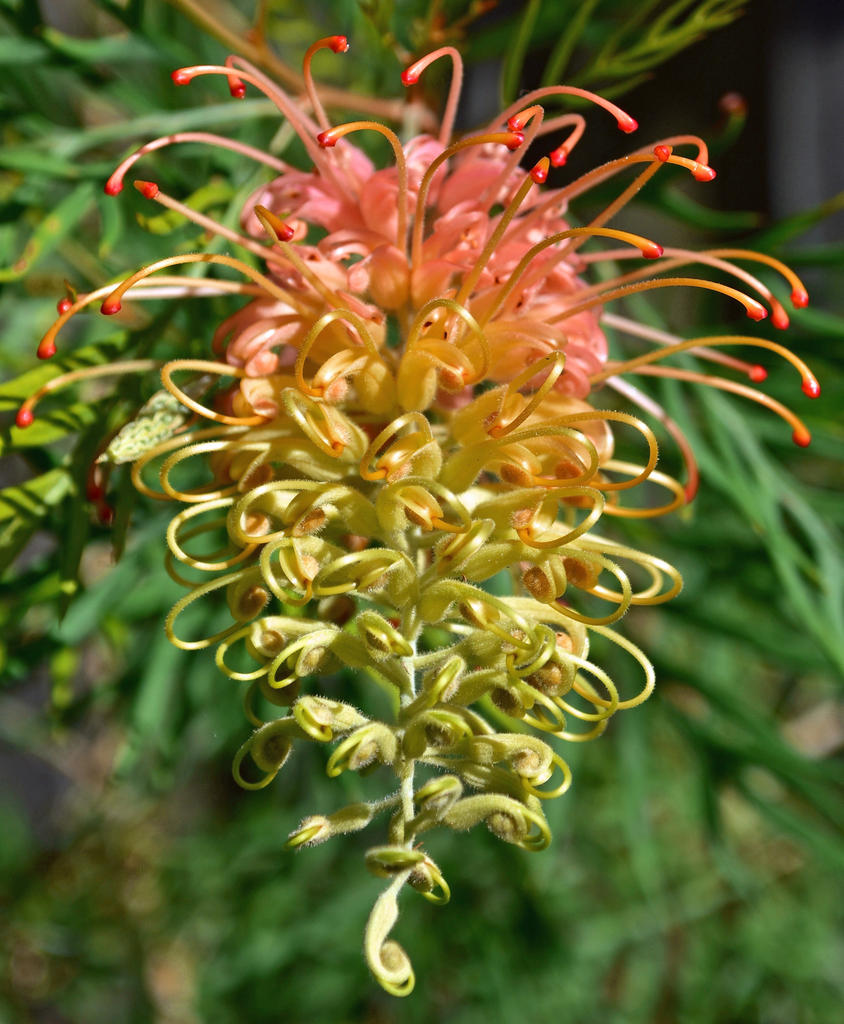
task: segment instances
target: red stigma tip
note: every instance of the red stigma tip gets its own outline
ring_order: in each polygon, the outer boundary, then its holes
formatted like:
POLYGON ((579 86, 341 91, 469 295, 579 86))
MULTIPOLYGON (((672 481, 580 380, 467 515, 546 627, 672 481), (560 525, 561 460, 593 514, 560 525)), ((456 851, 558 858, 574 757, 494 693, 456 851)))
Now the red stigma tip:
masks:
POLYGON ((114 519, 114 509, 110 506, 104 503, 97 506, 97 514, 101 523, 106 526, 110 526, 114 519))
POLYGON ((625 133, 629 134, 637 130, 639 126, 637 121, 629 115, 618 116, 617 121, 618 127, 625 133))
POLYGON ((821 389, 819 383, 815 377, 808 377, 803 380, 802 387, 803 392, 809 397, 813 399, 820 397, 821 389))
POLYGON ((122 191, 123 187, 122 180, 114 177, 109 178, 104 187, 105 194, 112 196, 116 196, 122 191))
POLYGON ((26 407, 22 407, 18 412, 16 418, 16 426, 20 429, 24 429, 28 427, 32 424, 34 417, 32 411, 26 407))
POLYGON ((519 132, 524 128, 525 124, 520 114, 515 114, 508 119, 507 124, 509 131, 514 132, 519 132))
POLYGON ((520 147, 524 142, 524 135, 521 131, 510 132, 512 138, 505 144, 508 150, 514 151, 520 147))
POLYGON ((159 189, 158 185, 154 182, 142 180, 137 180, 133 182, 134 186, 141 194, 144 198, 152 200, 158 195, 159 189))
POLYGON ((57 301, 57 310, 60 315, 62 315, 69 311, 72 305, 71 299, 64 297, 57 301))
POLYGON ((716 175, 715 170, 707 165, 701 164, 696 164, 695 169, 691 172, 696 181, 703 182, 709 182, 715 179, 716 175))
POLYGON ((335 146, 337 141, 336 137, 329 130, 318 133, 317 140, 320 146, 324 148, 331 148, 335 146))
POLYGON ((688 483, 684 489, 684 497, 687 504, 691 503, 697 495, 699 487, 698 482, 696 481, 693 483, 688 483))
POLYGON ((414 85, 419 81, 419 73, 414 70, 414 66, 413 65, 405 69, 401 74, 401 80, 403 85, 407 87, 414 85))
POLYGON ((52 358, 56 352, 56 348, 54 344, 48 344, 50 345, 39 346, 37 350, 37 358, 42 360, 52 358))
POLYGON ((762 366, 757 364, 752 366, 748 372, 748 376, 751 381, 755 383, 762 383, 767 379, 768 373, 766 369, 762 366))
POLYGON ((642 247, 641 251, 644 258, 649 259, 656 259, 661 257, 664 251, 662 246, 656 243, 652 243, 642 247))
POLYGON ((229 87, 231 96, 236 99, 244 99, 246 94, 246 87, 244 83, 240 81, 231 81, 229 87))
POLYGON ((109 315, 113 315, 119 312, 122 307, 119 300, 110 300, 106 299, 101 305, 100 309, 102 314, 109 315))
POLYGON ((807 292, 803 289, 796 288, 792 291, 791 300, 794 306, 800 308, 805 308, 809 302, 809 297, 807 292))
POLYGON ((105 492, 102 486, 97 483, 92 481, 86 485, 86 497, 91 502, 99 502, 104 496, 105 492))
POLYGON ((760 321, 764 319, 768 316, 768 312, 766 308, 759 303, 752 300, 752 304, 747 306, 747 313, 748 317, 755 321, 760 321))
POLYGON ((811 435, 807 429, 803 428, 793 431, 792 438, 793 442, 797 445, 804 448, 808 447, 811 442, 811 435))
POLYGON ((544 183, 547 179, 549 170, 549 162, 548 158, 544 158, 538 162, 530 172, 530 176, 535 183, 540 184, 544 183))
POLYGON ((657 158, 662 162, 667 162, 671 155, 672 150, 669 146, 662 144, 655 146, 653 151, 657 158))
POLYGON ((565 146, 561 146, 551 152, 549 156, 552 166, 557 167, 563 166, 567 163, 568 152, 565 146))
POLYGON ((790 321, 788 316, 784 309, 778 304, 772 307, 772 312, 771 321, 774 327, 781 330, 787 329, 790 325, 790 321))
POLYGON ((180 68, 175 70, 171 74, 171 78, 174 83, 179 86, 189 84, 192 78, 191 73, 185 68, 180 68))
POLYGON ((329 45, 334 53, 344 53, 348 51, 349 47, 349 43, 347 37, 340 35, 330 37, 329 45))

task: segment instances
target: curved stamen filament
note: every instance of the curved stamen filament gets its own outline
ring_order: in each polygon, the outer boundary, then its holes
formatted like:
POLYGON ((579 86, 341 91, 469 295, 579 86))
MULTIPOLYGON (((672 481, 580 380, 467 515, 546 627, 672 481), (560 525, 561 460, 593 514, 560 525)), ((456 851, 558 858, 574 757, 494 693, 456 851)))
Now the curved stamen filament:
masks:
POLYGON ((557 167, 564 166, 569 156, 581 138, 585 130, 586 120, 581 114, 568 114, 555 118, 549 119, 539 130, 538 135, 544 135, 573 124, 572 130, 566 139, 549 154, 552 166, 557 167))
POLYGON ((132 184, 144 197, 185 217, 211 233, 225 238, 250 251, 267 261, 277 263, 286 262, 270 247, 264 246, 254 240, 231 229, 219 222, 177 200, 161 190, 155 182, 136 180, 132 184))
POLYGON ((495 301, 481 319, 481 324, 485 325, 502 307, 521 279, 532 260, 545 249, 560 242, 571 238, 606 237, 625 241, 640 250, 642 256, 648 259, 660 258, 663 251, 661 246, 651 240, 635 234, 621 230, 589 226, 569 229, 552 235, 533 246, 523 257, 509 276, 507 282, 500 291, 495 301))
POLYGON ((43 397, 78 381, 135 372, 147 372, 158 369, 162 364, 160 360, 143 359, 85 367, 67 372, 49 380, 25 400, 19 408, 16 418, 17 427, 23 429, 31 425, 34 418, 34 408, 43 397))
POLYGON ((480 365, 475 371, 475 380, 464 380, 464 385, 479 383, 485 378, 489 368, 491 355, 488 342, 482 327, 469 310, 455 299, 436 298, 425 304, 418 312, 410 329, 405 346, 405 351, 408 352, 420 342, 420 333, 425 327, 435 309, 442 308, 448 309, 459 316, 469 328, 480 347, 482 356, 480 365))
POLYGON ((161 369, 162 384, 180 403, 205 419, 232 426, 247 426, 260 425, 268 422, 269 417, 258 415, 243 417, 230 416, 210 409, 198 402, 172 381, 172 373, 179 371, 196 371, 204 373, 210 373, 242 379, 247 375, 243 369, 219 362, 202 360, 181 359, 168 362, 161 369))
POLYGON ((658 143, 647 146, 635 151, 637 153, 642 153, 653 152, 657 145, 670 150, 679 145, 695 145, 697 148, 697 152, 694 162, 704 166, 708 165, 709 154, 707 145, 701 137, 689 134, 684 134, 662 139, 658 143))
POLYGON ((807 396, 814 398, 820 396, 820 387, 813 373, 801 359, 784 346, 768 340, 738 335, 729 335, 691 339, 620 362, 608 364, 608 368, 590 377, 590 381, 597 383, 608 378, 661 360, 671 355, 701 346, 743 345, 767 349, 776 353, 789 362, 798 370, 802 379, 802 389, 807 396))
MULTIPOLYGON (((669 247, 663 251, 668 258, 661 263, 661 269, 666 271, 697 262, 717 269, 736 277, 746 283, 768 301, 772 310, 772 324, 781 329, 787 328, 789 321, 787 315, 781 304, 766 285, 753 275, 732 263, 719 258, 708 251, 700 252, 669 247)), ((641 268, 618 277, 609 282, 603 282, 598 288, 605 287, 609 284, 619 285, 641 279, 649 273, 648 268, 641 268)), ((620 254, 600 254, 604 258, 628 258, 630 253, 624 252, 620 254)), ((587 295, 598 289, 594 286, 583 291, 587 295)), ((587 255, 584 260, 591 262, 587 255)))
POLYGON ((231 151, 264 164, 281 173, 286 173, 291 170, 290 166, 273 156, 259 149, 216 134, 204 132, 179 132, 153 140, 141 147, 121 162, 108 179, 104 188, 105 192, 110 195, 117 195, 122 191, 124 178, 126 174, 137 161, 149 153, 176 143, 195 142, 208 144, 231 151))
POLYGON ((442 57, 447 56, 451 58, 453 64, 452 77, 445 109, 442 118, 439 136, 439 141, 444 147, 448 145, 451 139, 455 117, 462 87, 463 75, 463 63, 462 56, 456 48, 451 46, 446 46, 433 51, 410 65, 402 72, 401 79, 403 85, 408 86, 416 84, 424 70, 432 63, 442 57))
POLYGON ((314 397, 322 397, 327 389, 322 386, 315 387, 304 379, 304 367, 311 349, 319 335, 327 327, 338 320, 346 321, 356 329, 365 347, 371 356, 377 359, 381 358, 376 345, 362 319, 349 310, 334 310, 325 314, 315 322, 304 339, 295 362, 294 373, 297 384, 302 391, 314 397))
MULTIPOLYGON (((542 218, 550 210, 565 208, 564 204, 587 191, 591 188, 620 173, 628 167, 638 163, 644 163, 660 165, 666 163, 688 167, 689 162, 672 154, 662 160, 653 153, 639 153, 629 155, 606 163, 581 176, 561 189, 556 191, 546 200, 536 205, 522 220, 520 228, 526 228, 542 218)), ((644 174, 635 179, 633 191, 628 190, 611 206, 613 216, 632 195, 641 188, 655 171, 654 167, 649 169, 650 173, 644 174)), ((609 218, 603 217, 603 221, 609 218)))
POLYGON ((403 148, 398 137, 391 129, 374 121, 355 121, 346 123, 319 133, 317 140, 322 148, 330 148, 335 146, 337 141, 348 134, 362 130, 373 130, 384 136, 390 144, 394 152, 398 179, 398 194, 396 198, 398 218, 397 237, 397 246, 402 252, 406 252, 406 245, 408 202, 407 169, 403 148))
POLYGON ((327 130, 330 126, 314 84, 311 69, 312 58, 317 52, 323 49, 330 49, 335 53, 344 53, 348 51, 349 47, 347 38, 341 34, 322 38, 313 43, 307 50, 303 59, 303 75, 307 94, 310 100, 315 117, 322 130, 327 130))
POLYGON ((808 293, 802 281, 793 270, 781 261, 766 254, 743 249, 719 248, 720 249, 707 250, 707 254, 714 257, 723 257, 729 259, 744 259, 757 261, 765 264, 780 272, 792 287, 791 300, 793 305, 799 308, 803 308, 808 305, 809 299, 808 293))
POLYGON ((339 295, 328 287, 324 282, 307 264, 299 255, 295 248, 289 244, 289 240, 293 235, 292 229, 284 222, 264 206, 258 204, 253 211, 274 242, 281 250, 288 261, 296 268, 314 289, 330 306, 339 307, 343 305, 344 301, 339 295))
POLYGON ((509 126, 520 109, 539 100, 555 96, 571 95, 588 100, 606 110, 615 117, 619 128, 624 132, 630 134, 638 128, 638 124, 634 118, 617 105, 595 93, 587 90, 571 86, 551 86, 534 90, 522 97, 503 112, 490 126, 492 128, 502 120, 506 120, 509 126))
POLYGON ((610 377, 607 381, 608 385, 656 419, 662 424, 677 444, 686 468, 686 483, 684 489, 684 495, 687 503, 691 502, 697 494, 699 483, 699 470, 694 451, 688 439, 674 419, 654 400, 627 381, 619 377, 610 377))
POLYGON ((241 58, 231 56, 227 59, 226 66, 216 65, 196 65, 177 69, 170 75, 176 85, 187 85, 196 77, 211 75, 223 76, 237 88, 238 83, 245 81, 253 85, 272 101, 277 108, 288 120, 301 139, 306 149, 316 164, 335 180, 319 147, 315 145, 311 133, 316 124, 274 83, 251 64, 241 58))
MULTIPOLYGON (((520 161, 522 154, 519 150, 527 151, 538 136, 545 133, 543 107, 536 105, 523 113, 527 130, 523 132, 524 142, 505 159, 499 173, 486 187, 478 198, 478 203, 483 209, 488 210, 509 182, 520 161)), ((537 183, 546 181, 551 158, 543 168, 541 160, 530 173, 537 183)))
POLYGON ((372 468, 373 463, 389 442, 395 440, 403 458, 408 457, 407 439, 415 434, 419 436, 419 442, 415 446, 417 450, 433 439, 429 422, 422 413, 408 412, 395 419, 376 436, 367 448, 360 460, 359 471, 362 478, 369 481, 384 480, 388 475, 389 470, 382 464, 388 460, 389 451, 383 452, 375 464, 377 468, 372 468), (400 439, 397 436, 404 427, 409 425, 412 429, 400 439))
POLYGON ((442 164, 464 148, 493 143, 500 143, 512 150, 518 149, 524 141, 524 134, 516 132, 491 132, 485 134, 462 139, 451 145, 433 159, 422 178, 418 193, 413 228, 411 255, 411 272, 418 266, 421 260, 422 239, 428 190, 435 174, 442 164))
POLYGON ((609 290, 583 302, 578 303, 562 313, 551 318, 548 323, 557 323, 597 305, 640 292, 662 288, 683 286, 696 287, 719 292, 738 301, 745 307, 747 314, 751 319, 760 320, 767 316, 767 310, 758 302, 737 289, 719 283, 695 278, 676 277, 672 278, 658 278, 609 290))
POLYGON ((540 160, 535 167, 526 177, 504 211, 471 270, 466 274, 455 300, 461 305, 466 303, 490 258, 494 252, 504 233, 533 185, 544 180, 547 175, 550 160, 546 157, 540 160))
MULTIPOLYGON (((679 336, 641 324, 628 318, 604 311, 601 315, 601 323, 630 335, 652 341, 663 346, 677 344, 685 340, 679 336)), ((726 366, 748 375, 754 382, 758 383, 765 379, 767 374, 763 367, 734 357, 720 351, 699 347, 689 352, 698 358, 726 366)))
POLYGON ((674 367, 644 366, 638 368, 633 372, 654 376, 658 376, 697 383, 733 393, 747 398, 769 409, 788 423, 793 428, 792 439, 799 447, 807 447, 811 441, 811 435, 805 424, 788 408, 765 393, 741 383, 724 378, 710 376, 674 367))
POLYGON ((266 293, 289 305, 301 309, 300 305, 292 295, 281 288, 274 282, 242 261, 235 258, 213 253, 194 253, 164 258, 140 269, 111 291, 101 306, 101 311, 107 315, 111 315, 120 311, 122 298, 129 289, 158 270, 170 266, 197 263, 209 263, 228 266, 239 271, 261 286, 266 293))
MULTIPOLYGON (((137 281, 134 287, 141 294, 132 293, 131 298, 136 299, 166 297, 180 297, 193 292, 198 295, 234 293, 241 294, 262 294, 255 287, 237 282, 196 278, 183 278, 164 275, 153 283, 145 280, 137 281)), ((38 346, 37 355, 39 359, 50 359, 56 352, 55 340, 60 330, 70 319, 87 306, 112 292, 116 286, 109 284, 77 297, 73 302, 62 300, 59 316, 42 338, 38 346)))
POLYGON ((504 389, 499 407, 492 419, 486 427, 487 432, 491 437, 498 438, 503 437, 522 424, 538 407, 545 396, 551 389, 564 370, 566 357, 560 352, 554 352, 530 365, 509 383, 504 389), (502 423, 501 418, 509 398, 547 367, 548 371, 541 385, 531 396, 521 411, 514 417, 502 423))

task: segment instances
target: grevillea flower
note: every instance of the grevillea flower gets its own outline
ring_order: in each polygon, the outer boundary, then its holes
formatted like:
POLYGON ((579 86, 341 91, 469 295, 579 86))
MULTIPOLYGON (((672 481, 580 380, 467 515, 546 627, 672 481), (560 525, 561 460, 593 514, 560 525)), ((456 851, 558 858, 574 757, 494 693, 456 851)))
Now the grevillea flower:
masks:
POLYGON ((99 300, 104 314, 116 314, 125 300, 235 294, 247 301, 212 333, 210 359, 143 360, 86 370, 55 378, 22 406, 17 425, 27 426, 42 395, 86 376, 159 369, 164 387, 110 443, 92 473, 92 498, 103 503, 103 466, 128 460, 139 491, 180 505, 167 531, 168 573, 187 589, 165 622, 172 643, 185 650, 215 649, 220 672, 245 685, 245 714, 255 729, 234 757, 234 779, 250 790, 268 785, 299 744, 331 744, 327 775, 378 768, 395 782, 383 798, 309 816, 290 835, 289 846, 305 848, 385 819, 385 839, 365 856, 368 868, 388 880, 365 929, 366 962, 387 991, 404 996, 414 985, 409 957, 391 937, 399 893, 408 886, 435 902, 446 902, 449 886, 420 842, 432 828, 468 829, 482 822, 503 841, 537 851, 551 841, 542 803, 567 791, 572 774, 551 740, 577 742, 600 736, 613 714, 644 702, 655 683, 646 655, 611 626, 633 605, 657 605, 677 595, 682 581, 670 564, 606 536, 601 519, 662 516, 692 499, 698 482, 693 454, 677 423, 627 379, 633 373, 694 380, 756 400, 789 422, 797 444, 808 444, 808 431, 792 412, 735 376, 761 383, 766 371, 722 351, 730 345, 770 349, 794 364, 810 397, 819 385, 806 366, 781 345, 754 337, 678 338, 606 310, 615 299, 664 287, 708 288, 742 304, 750 318, 787 327, 787 314, 770 290, 739 264, 760 260, 783 272, 797 307, 809 301, 800 280, 778 261, 750 251, 664 249, 651 239, 606 225, 651 177, 675 169, 703 182, 713 179, 704 142, 693 135, 659 140, 555 188, 544 187, 551 166, 561 167, 585 129, 581 113, 546 118, 542 102, 574 94, 604 109, 626 134, 638 127, 630 115, 599 96, 567 86, 535 90, 477 133, 451 138, 462 74, 459 52, 447 46, 410 65, 401 78, 409 88, 435 59, 450 59, 454 71, 439 134, 404 140, 374 120, 330 125, 311 79, 310 62, 318 50, 346 51, 346 38, 333 35, 310 46, 304 64, 308 111, 245 60, 178 69, 172 76, 179 86, 204 76, 222 76, 236 98, 253 86, 270 98, 300 138, 313 166, 302 170, 249 146, 206 133, 182 132, 150 142, 121 163, 105 187, 114 196, 143 155, 179 142, 208 142, 265 165, 274 176, 245 203, 238 232, 192 210, 146 179, 133 182, 142 195, 234 243, 262 262, 200 252, 161 259, 120 282, 59 302, 59 317, 39 346, 40 357, 53 355, 57 333, 72 316, 99 300), (684 483, 657 470, 657 438, 640 416, 598 407, 605 383, 662 425, 677 442, 687 469, 684 483), (394 696, 394 717, 384 722, 344 701, 336 673, 342 666, 371 676, 394 696), (212 636, 184 636, 183 611, 225 595, 232 622, 212 636), (620 179, 619 196, 585 225, 571 219, 569 205, 594 186, 620 179), (631 671, 619 682, 589 658, 594 634, 628 654, 631 671), (612 359, 604 332, 606 325, 650 344, 636 359, 612 359), (351 137, 374 132, 384 137, 394 153, 390 166, 377 169, 351 137), (525 147, 562 128, 568 137, 530 169, 520 166, 525 147), (734 374, 714 377, 665 363, 686 349, 734 374), (692 262, 731 275, 740 287, 676 273, 692 262), (160 274, 192 263, 239 276, 184 277, 160 274), (638 463, 613 454, 619 432, 640 445, 638 463), (512 578, 512 596, 494 596, 484 584, 502 571, 512 578), (616 267, 632 259, 632 270, 593 279, 592 264, 616 267), (666 494, 656 505, 636 498, 646 480, 666 494))

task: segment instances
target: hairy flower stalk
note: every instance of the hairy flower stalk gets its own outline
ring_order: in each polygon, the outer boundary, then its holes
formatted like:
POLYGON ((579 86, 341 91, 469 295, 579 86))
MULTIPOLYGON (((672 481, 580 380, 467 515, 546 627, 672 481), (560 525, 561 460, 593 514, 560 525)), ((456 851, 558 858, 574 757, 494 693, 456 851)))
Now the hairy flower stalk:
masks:
MULTIPOLYGON (((810 398, 820 389, 809 369, 780 344, 747 336, 681 339, 604 309, 631 294, 669 287, 712 289, 741 304, 750 318, 787 326, 787 313, 768 288, 740 264, 762 260, 783 273, 798 307, 809 301, 800 279, 775 260, 744 250, 664 251, 654 240, 606 225, 649 179, 672 166, 704 183, 714 177, 702 139, 680 135, 637 150, 556 188, 544 188, 550 165, 562 166, 584 130, 582 114, 546 119, 541 100, 573 94, 605 108, 625 134, 638 127, 629 114, 593 93, 562 87, 535 91, 480 133, 452 139, 462 71, 459 52, 447 46, 414 63, 401 77, 411 87, 434 59, 449 57, 454 75, 439 133, 405 140, 374 120, 331 125, 312 81, 311 61, 321 49, 346 52, 346 38, 332 35, 308 48, 304 70, 309 112, 245 59, 180 69, 172 75, 179 86, 204 76, 223 76, 236 99, 253 86, 271 99, 302 140, 314 167, 303 171, 245 145, 205 133, 179 133, 148 143, 121 163, 105 187, 114 196, 143 154, 183 141, 217 145, 268 166, 275 175, 246 203, 238 232, 192 210, 148 180, 133 182, 143 196, 238 244, 249 256, 179 254, 146 266, 118 284, 64 299, 38 354, 51 357, 62 325, 89 305, 115 315, 124 301, 235 293, 248 301, 215 329, 208 359, 174 359, 161 366, 163 388, 110 443, 97 467, 130 460, 134 482, 144 494, 180 505, 167 531, 168 571, 186 590, 165 621, 169 639, 185 651, 213 648, 219 671, 243 686, 245 713, 254 730, 234 756, 234 778, 248 790, 268 786, 298 746, 328 747, 327 775, 378 769, 389 782, 384 798, 306 817, 290 835, 289 847, 309 847, 383 819, 383 842, 366 853, 367 868, 387 882, 365 929, 365 958, 381 985, 396 996, 409 994, 415 981, 408 955, 390 936, 404 888, 444 904, 449 886, 421 843, 432 828, 468 829, 482 823, 503 841, 541 851, 551 839, 542 804, 566 792, 572 774, 552 741, 580 742, 600 736, 615 713, 645 701, 655 684, 647 656, 612 627, 632 605, 659 605, 679 593, 682 579, 667 562, 610 538, 600 520, 664 515, 693 498, 698 475, 690 445, 666 412, 626 379, 632 374, 657 374, 706 384, 753 399, 787 420, 801 446, 810 436, 794 413, 749 384, 670 365, 670 357, 685 350, 760 383, 766 371, 723 350, 735 346, 772 350, 794 365, 810 398), (685 483, 657 470, 657 442, 651 427, 636 415, 591 404, 602 383, 615 389, 673 436, 687 465, 685 483), (343 700, 335 675, 342 667, 367 674, 393 695, 394 717, 384 722, 343 700), (568 204, 599 183, 621 179, 619 197, 585 225, 570 222, 568 204), (192 605, 225 597, 232 621, 213 636, 194 635, 183 624, 192 605), (617 681, 590 658, 590 641, 597 634, 628 655, 630 670, 617 681), (651 344, 647 352, 623 361, 610 358, 602 324, 651 344), (526 144, 569 126, 567 139, 527 171, 519 166, 526 144), (377 170, 351 137, 375 131, 393 151, 393 165, 377 170), (646 261, 613 278, 590 282, 584 276, 595 262, 646 261), (730 275, 734 284, 674 274, 694 263, 730 275), (639 461, 615 457, 616 434, 636 440, 639 461), (214 272, 200 278, 162 275, 160 271, 197 263, 214 272), (512 580, 511 596, 496 596, 484 585, 502 572, 512 580), (691 144, 694 158, 674 152, 691 144)), ((57 377, 23 404, 17 425, 25 427, 42 395, 88 375, 150 371, 149 359, 57 377)))

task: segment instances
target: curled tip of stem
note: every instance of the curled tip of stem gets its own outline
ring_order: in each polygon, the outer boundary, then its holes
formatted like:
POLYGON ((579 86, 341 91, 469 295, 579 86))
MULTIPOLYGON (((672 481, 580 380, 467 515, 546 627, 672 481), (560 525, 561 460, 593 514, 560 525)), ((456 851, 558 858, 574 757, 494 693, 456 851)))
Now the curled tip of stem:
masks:
POLYGON ((748 376, 751 381, 755 383, 762 383, 767 379, 768 373, 766 369, 762 366, 758 364, 752 366, 748 372, 748 376))
POLYGON ((550 166, 550 161, 548 157, 544 157, 537 162, 530 172, 530 176, 535 183, 540 184, 544 183, 547 179, 550 166))
POLYGON ((64 297, 57 301, 57 310, 60 315, 62 315, 68 311, 71 307, 72 303, 70 299, 66 297, 64 297))
POLYGON ((790 323, 789 317, 783 307, 778 303, 772 303, 772 312, 771 321, 774 327, 781 330, 785 330, 789 327, 790 323))
POLYGON ((695 162, 695 167, 692 171, 692 174, 695 179, 700 182, 709 182, 715 179, 716 175, 716 171, 711 167, 707 165, 695 162))
POLYGON ((766 318, 768 314, 767 309, 761 304, 752 299, 748 299, 746 304, 747 316, 755 321, 760 321, 766 318))
POLYGON ((326 37, 325 41, 334 53, 344 53, 349 51, 349 43, 347 37, 343 35, 334 35, 336 36, 326 37))
POLYGON ((104 186, 104 193, 110 196, 116 196, 123 190, 122 176, 115 172, 107 181, 104 186))
POLYGON ((505 142, 506 148, 511 151, 515 151, 517 149, 524 143, 525 137, 523 133, 519 131, 509 132, 510 139, 505 142))
POLYGON ((639 126, 635 118, 627 114, 622 113, 617 116, 617 123, 620 130, 627 134, 629 134, 637 130, 639 126))
POLYGON ((20 429, 24 429, 28 427, 33 423, 34 416, 31 410, 24 404, 19 410, 16 417, 16 426, 20 429))
POLYGON ((820 384, 814 376, 807 376, 802 383, 802 390, 807 396, 813 399, 818 398, 821 392, 820 384))
POLYGON ((805 448, 809 446, 811 442, 811 434, 805 427, 801 427, 793 432, 792 439, 797 446, 805 448))
POLYGON ((56 345, 52 342, 44 344, 40 344, 37 350, 37 357, 42 360, 52 358, 56 352, 56 345))
POLYGON ((270 210, 262 205, 257 205, 255 209, 256 214, 259 218, 265 227, 271 229, 281 241, 290 241, 294 236, 295 232, 293 228, 270 210))
POLYGON ((643 257, 647 259, 655 259, 659 258, 663 255, 664 251, 662 246, 656 243, 652 243, 642 247, 641 250, 643 257))
POLYGON ((193 76, 187 68, 177 68, 171 74, 171 78, 174 83, 179 86, 186 85, 191 81, 193 76))
POLYGON ((794 306, 798 308, 805 308, 809 302, 809 295, 805 289, 796 288, 792 291, 791 300, 794 306))
POLYGON ((119 312, 122 308, 121 302, 118 300, 113 300, 105 299, 100 307, 100 311, 105 315, 113 315, 119 312))
POLYGON ((159 192, 159 187, 155 182, 138 179, 133 182, 134 187, 140 192, 143 197, 150 200, 155 199, 159 192))
POLYGON ((338 137, 333 130, 331 129, 321 132, 317 135, 317 141, 322 148, 333 148, 336 144, 338 137))
POLYGON ((668 161, 672 152, 672 147, 664 144, 655 145, 653 152, 660 161, 664 163, 668 161))
POLYGON ((566 164, 568 156, 568 150, 564 144, 558 147, 549 154, 551 164, 555 167, 560 167, 566 164))

